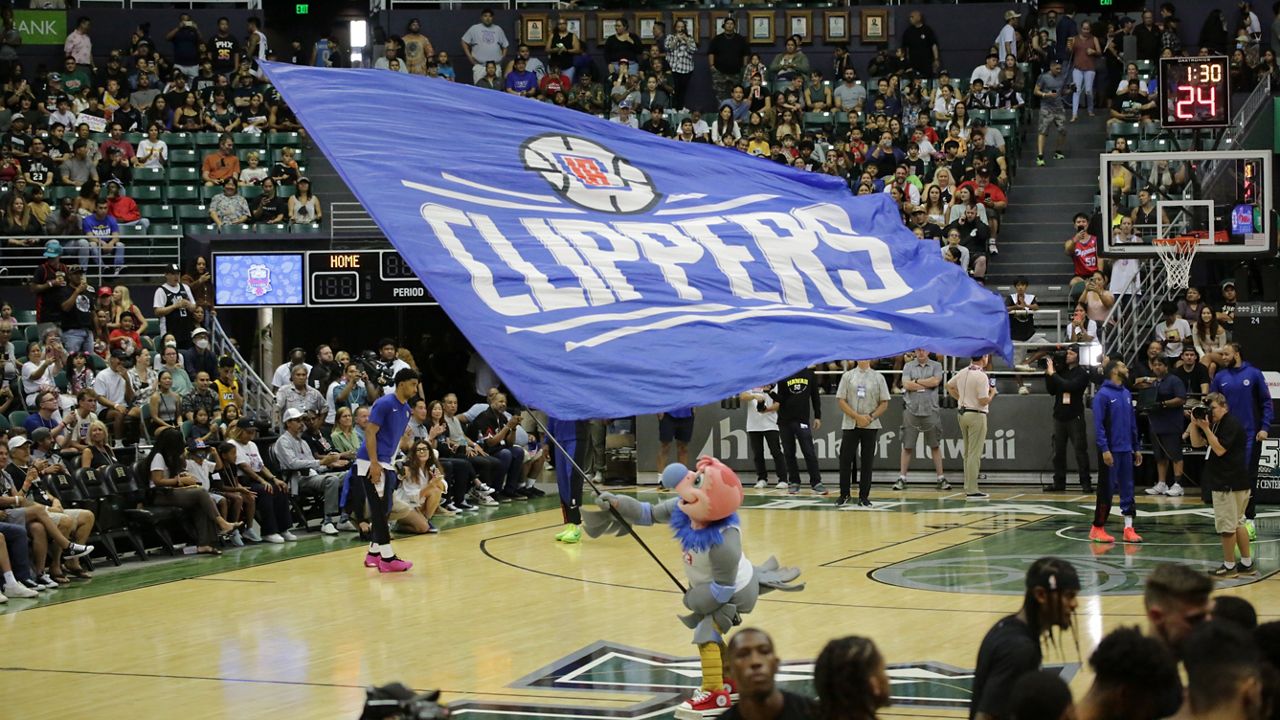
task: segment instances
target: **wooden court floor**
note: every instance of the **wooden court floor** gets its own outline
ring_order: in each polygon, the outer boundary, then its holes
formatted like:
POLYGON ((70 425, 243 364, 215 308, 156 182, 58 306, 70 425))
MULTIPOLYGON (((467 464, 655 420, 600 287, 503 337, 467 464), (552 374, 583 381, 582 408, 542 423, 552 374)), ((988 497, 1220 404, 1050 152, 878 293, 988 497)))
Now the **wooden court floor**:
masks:
MULTIPOLYGON (((0 620, 7 647, 0 665, 0 718, 357 718, 365 686, 398 680, 418 689, 441 688, 460 718, 664 718, 699 676, 687 630, 675 620, 681 600, 667 578, 629 538, 608 538, 565 547, 551 539, 562 522, 553 497, 461 520, 443 519, 441 535, 400 539, 396 548, 416 566, 406 575, 380 576, 361 567, 363 548, 350 540, 309 537, 295 545, 245 549, 226 556, 141 564, 105 571, 83 588, 54 591, 54 601, 10 601, 0 620)), ((1217 550, 1210 510, 1194 498, 1141 500, 1142 545, 1091 546, 1086 540, 1093 499, 1077 495, 1006 490, 981 503, 966 503, 958 493, 880 491, 876 508, 836 510, 830 499, 749 490, 742 514, 747 555, 759 563, 771 555, 803 569, 805 592, 766 595, 745 623, 770 631, 784 660, 780 683, 805 691, 814 659, 827 639, 848 633, 873 636, 890 662, 896 701, 885 717, 964 717, 977 645, 990 624, 1019 606, 1022 575, 1031 559, 1051 553, 1076 563, 1086 587, 1078 615, 1078 652, 1086 656, 1109 629, 1143 623, 1140 586, 1152 566, 1171 559, 1210 568, 1217 550)), ((1251 600, 1265 619, 1279 619, 1280 511, 1263 507, 1255 553, 1264 574, 1253 582, 1223 584, 1221 591, 1251 600)), ((1058 666, 1079 693, 1090 681, 1069 635, 1061 650, 1047 650, 1045 663, 1058 666)), ((663 527, 641 532, 678 576, 679 553, 663 527)))

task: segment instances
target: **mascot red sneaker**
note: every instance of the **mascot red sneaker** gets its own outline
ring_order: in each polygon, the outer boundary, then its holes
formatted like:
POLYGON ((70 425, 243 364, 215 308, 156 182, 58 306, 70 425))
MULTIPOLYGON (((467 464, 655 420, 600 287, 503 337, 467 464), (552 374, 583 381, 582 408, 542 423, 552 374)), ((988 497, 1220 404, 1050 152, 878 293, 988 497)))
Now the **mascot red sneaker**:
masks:
POLYGON ((800 574, 799 569, 781 567, 773 557, 761 566, 753 566, 743 553, 742 535, 737 510, 743 501, 743 491, 737 474, 714 457, 699 457, 695 472, 678 463, 667 466, 662 475, 662 485, 674 491, 677 496, 655 505, 626 496, 602 493, 597 500, 606 512, 583 512, 584 528, 592 538, 607 534, 626 535, 628 529, 607 510, 611 508, 631 525, 669 524, 683 551, 683 563, 690 586, 683 597, 684 606, 692 612, 679 618, 693 633, 693 643, 698 646, 702 671, 702 686, 675 711, 675 717, 684 720, 717 717, 731 706, 733 690, 727 678, 724 635, 734 626, 741 623, 741 616, 753 609, 759 595, 770 590, 799 591, 804 584, 791 584, 800 574))

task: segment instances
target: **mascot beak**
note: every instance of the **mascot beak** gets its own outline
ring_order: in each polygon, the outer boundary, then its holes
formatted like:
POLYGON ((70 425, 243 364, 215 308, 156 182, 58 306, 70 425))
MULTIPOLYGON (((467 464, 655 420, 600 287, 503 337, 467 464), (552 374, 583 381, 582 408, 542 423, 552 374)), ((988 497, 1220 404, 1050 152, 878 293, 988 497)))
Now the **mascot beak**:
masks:
POLYGON ((663 470, 660 481, 662 486, 668 489, 673 489, 688 476, 692 473, 687 467, 679 463, 671 463, 663 470))

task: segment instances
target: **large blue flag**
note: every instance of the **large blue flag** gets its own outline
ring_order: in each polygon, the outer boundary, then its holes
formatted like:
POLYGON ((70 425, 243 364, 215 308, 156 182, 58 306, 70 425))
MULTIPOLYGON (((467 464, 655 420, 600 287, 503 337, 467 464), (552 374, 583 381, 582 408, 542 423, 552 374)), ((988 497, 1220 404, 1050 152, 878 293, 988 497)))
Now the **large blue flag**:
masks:
POLYGON ((564 419, 623 416, 712 402, 824 360, 884 357, 920 347, 951 355, 1012 354, 1007 318, 1001 300, 941 258, 936 242, 916 240, 887 196, 852 197, 842 181, 711 145, 679 143, 594 117, 505 93, 388 71, 324 69, 264 62, 267 75, 383 231, 461 330, 521 401, 564 419))

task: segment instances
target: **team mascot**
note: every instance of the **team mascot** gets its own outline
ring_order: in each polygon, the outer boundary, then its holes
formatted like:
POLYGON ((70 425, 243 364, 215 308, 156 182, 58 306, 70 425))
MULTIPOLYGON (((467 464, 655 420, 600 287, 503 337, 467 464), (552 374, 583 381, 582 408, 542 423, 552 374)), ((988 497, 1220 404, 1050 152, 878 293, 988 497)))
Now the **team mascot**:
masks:
POLYGON ((737 474, 714 457, 701 456, 694 472, 676 462, 662 472, 661 484, 678 496, 655 505, 612 493, 600 493, 598 502, 606 511, 583 512, 584 528, 592 538, 611 533, 622 536, 630 530, 607 511, 611 507, 631 525, 669 524, 682 548, 686 575, 690 585, 682 601, 692 613, 679 618, 693 632, 693 642, 698 646, 703 678, 699 689, 676 710, 675 718, 694 720, 721 715, 732 703, 736 689, 727 676, 724 634, 741 622, 741 615, 753 610, 759 594, 772 590, 799 591, 804 584, 789 584, 801 574, 798 568, 784 568, 772 557, 763 565, 754 567, 744 554, 737 510, 743 501, 743 490, 737 474))

